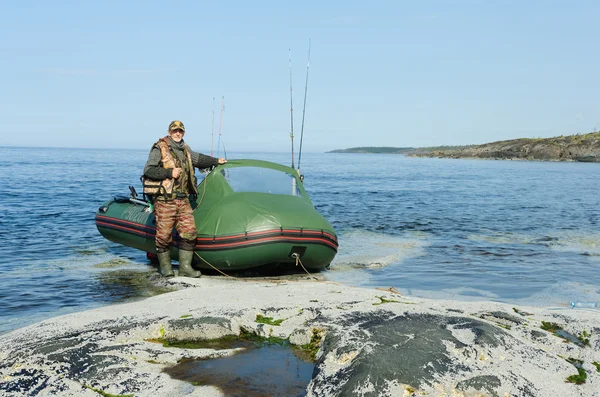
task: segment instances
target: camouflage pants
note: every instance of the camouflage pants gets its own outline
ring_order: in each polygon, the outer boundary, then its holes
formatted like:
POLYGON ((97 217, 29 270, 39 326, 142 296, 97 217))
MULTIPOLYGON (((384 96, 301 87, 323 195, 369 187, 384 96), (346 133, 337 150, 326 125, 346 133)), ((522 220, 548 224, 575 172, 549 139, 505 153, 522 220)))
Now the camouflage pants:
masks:
POLYGON ((194 251, 197 234, 197 230, 189 201, 186 197, 185 199, 176 199, 168 201, 155 201, 154 206, 154 210, 156 218, 156 235, 155 240, 158 253, 167 252, 172 241, 172 233, 174 226, 182 240, 179 245, 180 250, 194 251))

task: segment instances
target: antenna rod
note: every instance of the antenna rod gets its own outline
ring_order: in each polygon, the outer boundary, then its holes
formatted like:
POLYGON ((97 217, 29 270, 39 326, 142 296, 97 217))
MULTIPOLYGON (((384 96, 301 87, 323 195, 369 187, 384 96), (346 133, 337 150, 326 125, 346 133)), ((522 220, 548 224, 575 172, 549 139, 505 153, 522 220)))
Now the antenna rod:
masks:
POLYGON ((220 113, 220 121, 218 135, 218 153, 217 157, 220 157, 220 145, 222 130, 222 120, 224 108, 224 96, 222 96, 222 101, 220 113))
POLYGON ((224 151, 224 155, 225 159, 227 159, 227 155, 226 148, 224 142, 222 143, 224 151))
POLYGON ((211 150, 210 154, 212 158, 213 155, 214 139, 214 125, 215 107, 215 97, 213 97, 212 116, 212 126, 211 131, 212 129, 211 136, 211 150))
POLYGON ((301 136, 299 152, 298 169, 297 167, 298 173, 299 175, 300 173, 300 166, 302 149, 303 137, 304 126, 305 114, 307 94, 307 89, 309 73, 310 57, 311 40, 309 37, 308 57, 305 88, 304 99, 304 100, 301 129, 301 136))
POLYGON ((293 116, 292 95, 292 72, 291 53, 291 49, 289 49, 289 63, 290 85, 290 107, 291 127, 290 134, 292 153, 292 158, 291 167, 294 168, 294 143, 293 122, 293 116))

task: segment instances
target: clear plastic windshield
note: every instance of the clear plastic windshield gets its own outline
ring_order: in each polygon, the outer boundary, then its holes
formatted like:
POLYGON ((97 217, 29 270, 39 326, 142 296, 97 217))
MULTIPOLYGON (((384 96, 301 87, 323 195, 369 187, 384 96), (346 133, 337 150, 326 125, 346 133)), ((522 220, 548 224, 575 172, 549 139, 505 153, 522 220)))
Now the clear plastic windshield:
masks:
POLYGON ((235 192, 253 192, 277 194, 301 196, 302 195, 297 185, 297 180, 291 175, 287 173, 273 169, 257 167, 232 167, 221 170, 226 180, 235 192))

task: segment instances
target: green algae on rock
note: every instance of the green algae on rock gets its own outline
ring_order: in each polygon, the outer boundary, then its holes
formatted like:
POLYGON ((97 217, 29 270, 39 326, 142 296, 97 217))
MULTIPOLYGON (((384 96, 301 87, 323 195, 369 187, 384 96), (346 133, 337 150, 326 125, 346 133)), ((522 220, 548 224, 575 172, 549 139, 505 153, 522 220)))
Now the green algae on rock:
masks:
POLYGON ((577 368, 578 374, 569 376, 567 379, 567 382, 572 383, 574 383, 580 385, 586 383, 587 378, 587 374, 583 368, 577 368))
POLYGON ((381 301, 373 303, 374 306, 376 306, 388 303, 397 303, 411 305, 415 303, 411 302, 403 302, 398 300, 392 299, 388 299, 382 296, 375 296, 381 301))
POLYGON ((591 333, 586 332, 588 331, 583 330, 579 335, 578 338, 581 342, 583 345, 588 346, 590 345, 590 341, 591 333))
POLYGON ((559 330, 562 330, 562 327, 556 323, 550 322, 542 321, 541 329, 542 329, 549 332, 554 333, 559 330))
POLYGON ((312 332, 312 336, 310 342, 306 344, 295 347, 303 353, 303 357, 306 357, 310 362, 315 362, 317 354, 320 349, 324 335, 325 331, 322 329, 317 328, 313 328, 312 332))
POLYGON ((134 397, 134 394, 126 394, 122 395, 122 394, 117 395, 105 392, 99 389, 91 387, 92 386, 86 385, 85 386, 86 388, 95 392, 103 396, 104 397, 134 397))
POLYGON ((275 320, 271 317, 267 317, 260 314, 257 314, 255 322, 265 324, 276 326, 280 326, 280 324, 286 319, 279 319, 275 320))
POLYGON ((563 329, 559 324, 551 322, 542 321, 541 329, 545 330, 560 338, 564 340, 575 344, 581 347, 589 346, 591 334, 586 331, 582 331, 579 336, 574 335, 571 333, 563 329))
POLYGON ((570 363, 574 365, 578 372, 578 374, 572 375, 568 377, 566 381, 570 383, 574 383, 579 385, 586 383, 587 378, 587 374, 583 368, 583 360, 570 357, 570 358, 565 359, 570 363))

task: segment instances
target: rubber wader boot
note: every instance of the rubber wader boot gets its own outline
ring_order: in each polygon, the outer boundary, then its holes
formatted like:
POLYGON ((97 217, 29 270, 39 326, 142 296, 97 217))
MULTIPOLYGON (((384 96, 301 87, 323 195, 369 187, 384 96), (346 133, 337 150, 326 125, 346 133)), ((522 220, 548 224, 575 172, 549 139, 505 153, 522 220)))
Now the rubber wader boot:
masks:
POLYGON ((180 276, 191 277, 196 278, 201 276, 201 272, 193 269, 191 265, 194 253, 193 251, 179 250, 179 271, 178 275, 180 276))
POLYGON ((167 277, 173 277, 174 275, 174 271, 173 273, 171 262, 170 253, 171 252, 167 251, 166 252, 160 253, 157 254, 159 262, 159 272, 162 276, 167 277))

